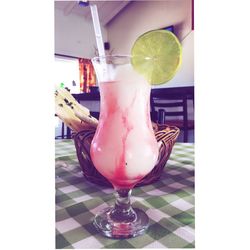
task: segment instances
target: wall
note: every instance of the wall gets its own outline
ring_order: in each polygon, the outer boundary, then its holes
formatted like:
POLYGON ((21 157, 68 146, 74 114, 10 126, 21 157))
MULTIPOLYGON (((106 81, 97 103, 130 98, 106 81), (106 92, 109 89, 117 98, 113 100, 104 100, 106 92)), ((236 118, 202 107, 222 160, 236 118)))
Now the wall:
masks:
POLYGON ((188 86, 193 85, 194 80, 193 73, 194 69, 193 62, 193 32, 191 32, 192 28, 192 0, 167 0, 165 1, 136 1, 131 3, 108 24, 107 27, 109 41, 114 53, 129 54, 135 40, 142 34, 150 30, 166 27, 172 25, 174 25, 175 32, 182 44, 183 48, 183 60, 181 68, 174 78, 166 84, 156 86, 159 87, 165 87, 188 86))
POLYGON ((184 39, 181 43, 182 43, 182 63, 180 68, 175 76, 170 81, 165 84, 156 86, 154 88, 178 87, 185 86, 193 86, 194 84, 194 31, 191 31, 184 39))
MULTIPOLYGON (((55 53, 68 55, 85 58, 92 58, 94 55, 94 47, 96 44, 94 32, 94 28, 91 20, 89 21, 85 20, 84 18, 74 14, 71 14, 67 16, 64 15, 62 10, 55 9, 55 53)), ((103 37, 104 42, 107 41, 107 32, 106 28, 102 27, 102 31, 103 37)))

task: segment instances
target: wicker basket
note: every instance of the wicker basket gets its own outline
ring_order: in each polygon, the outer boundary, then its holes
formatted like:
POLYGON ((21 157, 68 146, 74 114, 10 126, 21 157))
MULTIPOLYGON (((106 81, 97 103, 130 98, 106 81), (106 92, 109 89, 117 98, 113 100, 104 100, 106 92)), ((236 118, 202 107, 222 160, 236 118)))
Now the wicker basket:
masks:
MULTIPOLYGON (((84 175, 86 178, 88 180, 99 185, 112 186, 112 184, 103 176, 97 171, 93 164, 91 160, 90 153, 90 148, 91 142, 95 133, 95 130, 84 130, 73 135, 73 137, 75 144, 78 159, 84 175)), ((162 172, 171 153, 174 144, 180 132, 178 128, 174 126, 162 125, 158 125, 158 130, 155 134, 157 141, 162 141, 159 151, 159 157, 157 165, 153 169, 150 173, 145 176, 136 186, 140 186, 150 184, 156 181, 160 178, 162 172)))

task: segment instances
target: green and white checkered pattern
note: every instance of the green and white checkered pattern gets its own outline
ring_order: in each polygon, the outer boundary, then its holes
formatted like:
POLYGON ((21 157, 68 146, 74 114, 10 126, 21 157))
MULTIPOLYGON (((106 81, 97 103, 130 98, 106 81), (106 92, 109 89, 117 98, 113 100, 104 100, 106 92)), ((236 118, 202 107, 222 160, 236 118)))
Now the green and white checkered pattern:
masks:
POLYGON ((131 199, 133 207, 137 207, 142 209, 146 212, 150 219, 150 225, 147 231, 144 235, 129 239, 115 240, 104 237, 97 232, 92 224, 93 218, 97 212, 106 207, 114 204, 114 192, 112 188, 105 188, 89 182, 84 178, 76 156, 74 144, 71 140, 56 140, 56 249, 85 249, 94 248, 98 249, 103 248, 194 248, 194 229, 195 225, 194 221, 194 145, 190 143, 176 143, 173 149, 171 156, 159 181, 153 184, 133 189, 131 199))

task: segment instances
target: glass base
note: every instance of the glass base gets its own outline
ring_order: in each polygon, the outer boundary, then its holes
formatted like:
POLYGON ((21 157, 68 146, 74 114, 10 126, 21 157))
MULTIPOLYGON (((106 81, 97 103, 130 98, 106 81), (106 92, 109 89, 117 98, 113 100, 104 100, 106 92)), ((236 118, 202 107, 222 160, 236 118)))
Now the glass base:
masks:
POLYGON ((111 238, 121 239, 135 237, 140 235, 143 234, 148 227, 149 223, 149 219, 145 212, 139 209, 135 208, 130 211, 132 215, 133 216, 129 215, 129 219, 125 219, 121 217, 117 216, 117 214, 116 213, 114 217, 114 212, 116 212, 114 207, 109 207, 107 208, 96 215, 93 223, 97 230, 105 236, 111 238))

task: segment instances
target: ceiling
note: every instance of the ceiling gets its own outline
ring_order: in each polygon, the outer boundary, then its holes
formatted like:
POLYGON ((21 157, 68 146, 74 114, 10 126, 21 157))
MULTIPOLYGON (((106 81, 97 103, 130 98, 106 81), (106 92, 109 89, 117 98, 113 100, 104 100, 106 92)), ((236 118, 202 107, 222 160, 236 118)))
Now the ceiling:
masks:
MULTIPOLYGON (((118 13, 122 11, 122 9, 128 5, 131 1, 125 0, 127 1, 89 1, 89 4, 96 4, 98 11, 99 18, 102 25, 104 26, 110 22, 118 13)), ((67 16, 71 14, 75 14, 83 17, 87 20, 91 20, 91 14, 90 7, 88 6, 86 7, 79 4, 79 2, 87 2, 85 1, 55 1, 55 9, 59 9, 63 11, 64 15, 67 16)))

